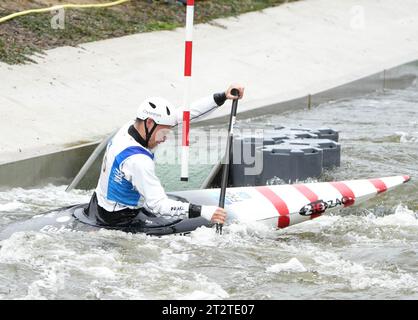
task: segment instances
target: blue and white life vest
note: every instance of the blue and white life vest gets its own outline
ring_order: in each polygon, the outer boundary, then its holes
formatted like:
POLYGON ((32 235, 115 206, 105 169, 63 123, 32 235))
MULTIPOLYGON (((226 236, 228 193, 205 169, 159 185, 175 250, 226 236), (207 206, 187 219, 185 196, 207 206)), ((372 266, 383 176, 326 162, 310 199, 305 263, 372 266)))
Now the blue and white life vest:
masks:
POLYGON ((125 161, 133 156, 142 155, 152 160, 154 159, 154 154, 134 140, 128 133, 128 129, 131 124, 127 124, 121 128, 109 143, 104 157, 98 185, 96 189, 99 205, 109 211, 115 211, 126 207, 135 208, 140 207, 143 200, 142 196, 125 175, 122 168, 125 161))

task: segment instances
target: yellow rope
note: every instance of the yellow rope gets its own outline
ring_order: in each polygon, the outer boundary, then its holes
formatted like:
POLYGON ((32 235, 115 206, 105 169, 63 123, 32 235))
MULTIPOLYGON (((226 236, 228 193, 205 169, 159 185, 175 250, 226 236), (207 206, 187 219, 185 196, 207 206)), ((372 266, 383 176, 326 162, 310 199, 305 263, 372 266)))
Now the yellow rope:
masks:
POLYGON ((71 8, 102 8, 114 6, 125 3, 130 1, 132 0, 120 0, 112 2, 101 4, 70 4, 56 5, 51 7, 39 9, 33 9, 15 13, 9 15, 2 18, 0 18, 0 23, 13 19, 17 17, 34 13, 41 13, 48 12, 56 10, 71 8))

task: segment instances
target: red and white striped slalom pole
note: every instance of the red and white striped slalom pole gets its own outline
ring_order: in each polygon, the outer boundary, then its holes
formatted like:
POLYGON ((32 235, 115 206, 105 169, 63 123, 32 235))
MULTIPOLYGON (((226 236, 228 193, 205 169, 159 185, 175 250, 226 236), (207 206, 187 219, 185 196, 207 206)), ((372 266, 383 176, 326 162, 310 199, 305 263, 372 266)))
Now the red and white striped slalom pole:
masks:
POLYGON ((189 100, 191 84, 192 68, 192 52, 193 44, 192 40, 193 36, 194 8, 194 0, 187 0, 186 23, 185 55, 185 62, 184 71, 185 85, 184 104, 182 133, 181 174, 181 181, 188 181, 189 175, 188 169, 189 163, 189 141, 190 119, 189 100))

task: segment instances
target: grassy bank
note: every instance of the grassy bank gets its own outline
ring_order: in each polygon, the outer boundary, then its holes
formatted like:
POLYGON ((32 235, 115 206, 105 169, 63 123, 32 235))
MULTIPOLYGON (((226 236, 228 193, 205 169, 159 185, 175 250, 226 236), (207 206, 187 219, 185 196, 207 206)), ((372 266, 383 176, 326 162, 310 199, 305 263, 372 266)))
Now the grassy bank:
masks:
MULTIPOLYGON (((135 33, 162 30, 169 30, 185 25, 185 6, 176 0, 162 0, 158 1, 146 0, 134 0, 126 4, 106 9, 74 9, 65 11, 65 29, 53 29, 51 25, 52 13, 34 14, 21 17, 0 24, 0 60, 13 65, 32 61, 29 56, 35 52, 40 53, 44 50, 66 45, 73 46, 83 43, 127 35, 135 33)), ((238 15, 247 12, 259 10, 291 1, 281 0, 202 0, 195 3, 195 23, 203 23, 218 18, 238 15)), ((67 1, 50 1, 46 3, 41 1, 23 1, 11 1, 5 0, 0 3, 0 17, 5 16, 11 13, 28 9, 45 7, 47 3, 61 4, 67 1)), ((83 4, 90 1, 77 1, 83 4)), ((69 4, 78 2, 68 0, 69 4)))

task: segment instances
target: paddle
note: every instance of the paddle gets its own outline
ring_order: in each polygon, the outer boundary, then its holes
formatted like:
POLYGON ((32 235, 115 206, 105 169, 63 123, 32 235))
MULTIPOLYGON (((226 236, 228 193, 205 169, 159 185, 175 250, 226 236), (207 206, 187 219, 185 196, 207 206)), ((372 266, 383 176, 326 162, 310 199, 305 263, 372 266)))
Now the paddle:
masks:
MULTIPOLYGON (((238 89, 231 89, 231 94, 237 98, 233 100, 232 106, 229 123, 228 136, 227 144, 224 159, 223 170, 221 184, 221 189, 219 203, 219 208, 224 208, 225 202, 226 190, 228 183, 230 163, 232 156, 233 131, 233 129, 235 124, 238 104, 239 93, 238 89)), ((222 235, 222 224, 216 223, 216 232, 222 235)))

